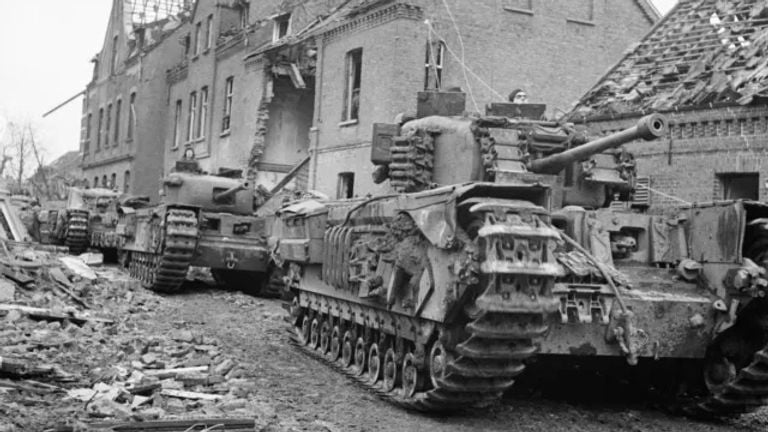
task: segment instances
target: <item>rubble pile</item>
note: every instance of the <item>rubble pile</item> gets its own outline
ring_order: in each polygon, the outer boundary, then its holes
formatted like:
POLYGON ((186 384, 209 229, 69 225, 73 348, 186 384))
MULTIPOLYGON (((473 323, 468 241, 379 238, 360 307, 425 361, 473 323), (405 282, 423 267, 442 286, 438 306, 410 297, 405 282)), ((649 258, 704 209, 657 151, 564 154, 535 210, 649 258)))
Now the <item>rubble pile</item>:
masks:
POLYGON ((246 369, 224 353, 215 340, 188 330, 184 322, 175 323, 176 329, 160 336, 149 336, 140 326, 151 319, 150 311, 165 299, 141 288, 138 283, 116 268, 91 266, 85 263, 100 264, 99 256, 70 257, 54 253, 26 250, 17 255, 17 263, 31 262, 15 273, 24 284, 0 277, 0 426, 0 431, 35 430, 90 430, 95 422, 140 421, 175 418, 253 417, 252 412, 265 412, 246 398, 255 391, 254 384, 245 379, 246 369), (69 423, 70 429, 50 428, 69 423))

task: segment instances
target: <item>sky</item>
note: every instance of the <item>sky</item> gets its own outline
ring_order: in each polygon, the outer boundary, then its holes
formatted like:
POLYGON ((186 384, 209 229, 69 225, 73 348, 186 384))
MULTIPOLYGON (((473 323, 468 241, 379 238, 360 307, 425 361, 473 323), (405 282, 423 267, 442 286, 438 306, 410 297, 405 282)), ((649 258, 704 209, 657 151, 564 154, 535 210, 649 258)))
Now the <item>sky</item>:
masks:
MULTIPOLYGON (((0 28, 0 128, 0 140, 3 136, 3 118, 17 122, 31 122, 36 128, 38 142, 43 146, 46 161, 51 161, 65 153, 79 148, 80 123, 82 99, 77 99, 45 118, 41 115, 84 89, 92 74, 92 65, 89 60, 101 49, 112 4, 112 0, 0 0, 0 17, 6 18, 0 28)), ((674 5, 677 0, 651 0, 663 14, 674 5)))

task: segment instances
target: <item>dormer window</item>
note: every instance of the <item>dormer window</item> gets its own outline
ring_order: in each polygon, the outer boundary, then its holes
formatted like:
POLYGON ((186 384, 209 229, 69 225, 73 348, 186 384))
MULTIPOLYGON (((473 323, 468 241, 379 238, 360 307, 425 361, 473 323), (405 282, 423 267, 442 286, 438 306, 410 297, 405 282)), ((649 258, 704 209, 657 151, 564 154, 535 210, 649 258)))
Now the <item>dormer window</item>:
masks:
POLYGON ((285 13, 287 14, 280 15, 273 18, 273 42, 276 42, 285 37, 290 33, 291 13, 285 13))

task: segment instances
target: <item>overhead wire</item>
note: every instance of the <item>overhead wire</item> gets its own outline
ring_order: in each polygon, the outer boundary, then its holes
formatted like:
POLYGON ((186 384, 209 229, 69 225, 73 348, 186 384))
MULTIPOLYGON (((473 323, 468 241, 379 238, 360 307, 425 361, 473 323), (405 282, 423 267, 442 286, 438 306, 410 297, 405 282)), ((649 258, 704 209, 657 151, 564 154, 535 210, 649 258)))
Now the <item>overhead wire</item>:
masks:
MULTIPOLYGON (((453 25, 456 32, 461 51, 461 64, 464 65, 466 64, 465 57, 465 49, 462 36, 460 30, 451 10, 446 0, 441 0, 444 6, 453 25)), ((480 109, 474 96, 467 72, 466 68, 464 66, 462 69, 467 87, 467 91, 473 103, 474 107, 477 112, 480 112, 480 109)))

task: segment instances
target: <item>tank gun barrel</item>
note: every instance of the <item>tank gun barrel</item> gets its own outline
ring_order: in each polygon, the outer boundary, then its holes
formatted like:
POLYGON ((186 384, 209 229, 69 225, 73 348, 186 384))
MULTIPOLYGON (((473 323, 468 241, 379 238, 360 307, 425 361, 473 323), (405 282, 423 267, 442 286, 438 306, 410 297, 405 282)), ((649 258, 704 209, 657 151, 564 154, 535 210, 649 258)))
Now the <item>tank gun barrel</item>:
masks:
POLYGON ((561 153, 555 154, 539 159, 531 160, 527 165, 528 171, 544 174, 555 174, 561 171, 570 163, 586 159, 590 156, 619 146, 637 139, 652 140, 664 135, 667 128, 667 118, 658 114, 651 114, 641 118, 635 126, 570 149, 561 153))
POLYGON ((223 201, 228 199, 232 196, 241 191, 246 190, 249 186, 248 181, 243 183, 239 184, 228 189, 224 191, 214 194, 213 200, 217 202, 223 201))

